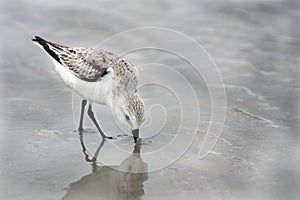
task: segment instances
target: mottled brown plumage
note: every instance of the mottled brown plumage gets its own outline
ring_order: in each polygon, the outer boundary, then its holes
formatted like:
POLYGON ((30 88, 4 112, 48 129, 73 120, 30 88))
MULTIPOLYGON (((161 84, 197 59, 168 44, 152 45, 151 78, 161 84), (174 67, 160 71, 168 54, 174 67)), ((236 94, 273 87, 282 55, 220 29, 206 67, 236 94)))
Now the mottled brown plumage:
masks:
MULTIPOLYGON (((144 120, 144 103, 137 93, 138 75, 137 69, 126 59, 113 53, 103 50, 95 48, 69 47, 49 42, 37 36, 33 40, 36 44, 43 48, 51 57, 54 61, 57 70, 65 83, 71 87, 82 97, 84 101, 87 100, 92 104, 92 102, 109 105, 112 107, 114 112, 120 121, 130 126, 135 136, 135 142, 138 135, 138 129, 144 120)), ((103 137, 105 135, 101 133, 103 137)))

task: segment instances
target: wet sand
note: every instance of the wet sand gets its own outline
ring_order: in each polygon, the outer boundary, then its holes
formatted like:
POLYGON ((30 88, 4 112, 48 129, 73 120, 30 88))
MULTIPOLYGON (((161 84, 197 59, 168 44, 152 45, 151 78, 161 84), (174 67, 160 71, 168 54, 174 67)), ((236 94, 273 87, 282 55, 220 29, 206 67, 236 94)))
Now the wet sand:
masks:
MULTIPOLYGON (((1 32, 0 71, 1 93, 0 120, 1 126, 0 199, 171 199, 299 199, 300 173, 299 120, 299 76, 300 29, 297 25, 300 19, 299 1, 242 1, 236 0, 212 2, 208 1, 119 1, 92 1, 88 4, 65 0, 56 2, 19 0, 1 2, 0 23, 4 28, 1 32), (150 49, 130 53, 126 55, 140 70, 140 85, 150 81, 167 85, 176 92, 181 105, 166 88, 152 85, 140 89, 140 93, 150 111, 147 122, 150 126, 143 129, 144 143, 138 147, 140 152, 135 151, 131 136, 124 136, 123 127, 118 127, 109 108, 99 105, 95 106, 97 116, 107 135, 118 136, 116 140, 101 144, 101 138, 86 116, 85 121, 86 132, 83 136, 86 151, 84 152, 76 129, 78 120, 80 98, 62 82, 49 58, 30 42, 33 35, 41 35, 50 40, 73 46, 95 46, 109 37, 122 31, 145 26, 165 27, 183 32, 205 47, 219 68, 226 90, 226 107, 218 107, 217 118, 222 119, 222 110, 227 110, 223 130, 214 149, 203 158, 199 159, 199 148, 204 139, 210 148, 217 139, 213 131, 205 137, 211 115, 211 98, 206 81, 214 78, 215 74, 206 69, 211 64, 205 54, 200 56, 176 39, 153 34, 130 33, 122 42, 115 40, 99 45, 114 52, 123 53, 129 48, 146 44, 165 44, 169 49, 176 48, 191 60, 201 58, 197 66, 207 77, 197 76, 188 63, 167 52, 150 49), (177 81, 183 76, 188 80, 190 86, 177 81), (178 70, 171 72, 155 62, 178 70), (197 126, 197 104, 200 112, 199 125, 197 126), (97 160, 92 159, 96 152, 97 160), (174 144, 165 148, 168 143, 174 144), (195 96, 190 94, 193 89, 195 96)), ((222 105, 222 85, 212 85, 216 105, 222 105)), ((222 121, 213 121, 211 130, 217 130, 222 121)))

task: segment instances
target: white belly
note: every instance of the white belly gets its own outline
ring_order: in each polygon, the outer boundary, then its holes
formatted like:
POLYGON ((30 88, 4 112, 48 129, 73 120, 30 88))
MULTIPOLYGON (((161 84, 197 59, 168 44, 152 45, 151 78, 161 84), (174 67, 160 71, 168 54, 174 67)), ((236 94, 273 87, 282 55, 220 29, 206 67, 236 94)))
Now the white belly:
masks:
POLYGON ((112 80, 113 75, 113 71, 104 77, 101 81, 95 82, 90 82, 84 81, 78 78, 74 75, 67 69, 54 60, 55 68, 56 70, 67 85, 73 89, 78 94, 84 99, 93 102, 100 104, 112 105, 111 104, 112 90, 113 78, 112 80))

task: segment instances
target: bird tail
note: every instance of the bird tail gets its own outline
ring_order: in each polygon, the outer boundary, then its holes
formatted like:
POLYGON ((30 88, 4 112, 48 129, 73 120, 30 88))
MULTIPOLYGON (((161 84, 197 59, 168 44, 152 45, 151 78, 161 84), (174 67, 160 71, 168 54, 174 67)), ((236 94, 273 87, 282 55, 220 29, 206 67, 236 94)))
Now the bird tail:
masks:
POLYGON ((36 44, 38 44, 42 46, 46 45, 48 42, 42 38, 38 36, 36 36, 31 40, 36 44))
POLYGON ((59 52, 63 52, 65 48, 69 48, 68 47, 60 45, 47 41, 42 38, 38 36, 35 36, 32 40, 34 44, 35 44, 42 48, 53 58, 58 62, 61 64, 62 64, 62 60, 60 59, 59 52))

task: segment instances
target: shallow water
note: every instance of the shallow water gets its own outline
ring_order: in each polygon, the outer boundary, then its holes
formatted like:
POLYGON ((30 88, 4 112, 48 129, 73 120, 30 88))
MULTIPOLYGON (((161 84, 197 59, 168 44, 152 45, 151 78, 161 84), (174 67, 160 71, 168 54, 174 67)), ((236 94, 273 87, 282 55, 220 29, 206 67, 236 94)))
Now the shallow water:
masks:
POLYGON ((298 0, 248 1, 230 0, 214 2, 208 1, 92 1, 81 3, 68 0, 55 1, 3 0, 1 4, 0 21, 1 25, 0 90, 1 97, 0 116, 1 128, 0 199, 197 199, 299 199, 300 173, 299 122, 299 94, 300 88, 299 75, 300 29, 298 25, 300 18, 298 0), (93 125, 85 118, 86 131, 83 136, 85 151, 76 132, 79 110, 80 98, 62 83, 49 58, 29 41, 36 34, 53 41, 74 46, 98 46, 126 56, 137 66, 140 72, 140 93, 146 103, 148 117, 142 132, 142 145, 134 146, 126 128, 115 122, 110 109, 99 105, 95 106, 97 117, 106 133, 118 138, 103 144, 93 125), (150 29, 135 30, 110 38, 123 31, 141 27, 161 27, 179 31, 193 38, 205 48, 217 65, 222 77, 226 91, 226 105, 223 101, 223 87, 213 64, 207 55, 182 35, 166 30, 150 29), (225 122, 220 137, 218 131, 225 122), (215 111, 211 124, 212 111, 215 111), (224 110, 227 116, 223 121, 224 110), (217 140, 216 146, 211 150, 217 140))

